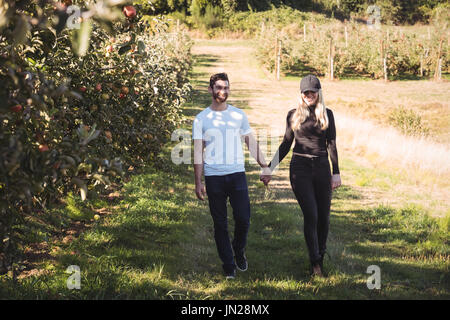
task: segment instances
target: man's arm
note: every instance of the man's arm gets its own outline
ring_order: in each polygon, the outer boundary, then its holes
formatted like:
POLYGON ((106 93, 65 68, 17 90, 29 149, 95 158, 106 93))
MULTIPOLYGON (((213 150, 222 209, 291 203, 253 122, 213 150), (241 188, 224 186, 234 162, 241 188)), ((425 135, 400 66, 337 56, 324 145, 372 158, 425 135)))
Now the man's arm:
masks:
POLYGON ((265 158, 262 152, 259 147, 259 143, 256 140, 252 133, 250 133, 244 136, 245 142, 249 150, 251 155, 258 163, 262 168, 268 167, 267 162, 266 164, 265 158))
POLYGON ((247 146, 253 158, 257 161, 259 165, 263 168, 261 176, 261 181, 263 181, 265 185, 267 185, 271 178, 271 171, 266 163, 264 155, 261 150, 258 143, 252 133, 248 133, 250 134, 244 136, 244 139, 247 146))
POLYGON ((206 195, 206 190, 202 182, 203 168, 203 152, 204 144, 203 140, 199 139, 194 139, 194 164, 195 186, 195 191, 198 199, 203 200, 204 200, 204 196, 206 195))

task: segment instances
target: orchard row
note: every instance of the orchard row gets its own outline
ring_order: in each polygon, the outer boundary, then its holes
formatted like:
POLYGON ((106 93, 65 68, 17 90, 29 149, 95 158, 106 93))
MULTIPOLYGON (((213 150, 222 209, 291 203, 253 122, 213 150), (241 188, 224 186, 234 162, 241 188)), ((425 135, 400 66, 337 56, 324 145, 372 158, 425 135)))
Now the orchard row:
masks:
POLYGON ((450 68, 450 58, 448 54, 448 35, 445 30, 435 26, 428 27, 428 32, 417 32, 412 31, 404 32, 399 28, 384 29, 355 23, 351 24, 326 25, 316 26, 311 24, 301 29, 296 29, 297 33, 291 34, 287 28, 285 32, 268 27, 261 29, 258 50, 259 61, 269 70, 274 72, 277 68, 277 60, 280 61, 281 72, 287 74, 301 74, 311 72, 322 76, 347 77, 352 77, 356 76, 377 79, 388 77, 394 79, 405 77, 436 77, 450 68))
POLYGON ((191 66, 190 53, 190 40, 184 34, 171 34, 165 31, 166 22, 162 21, 142 22, 139 10, 124 1, 110 0, 98 1, 94 4, 77 0, 76 5, 81 8, 80 26, 77 30, 64 27, 71 14, 68 10, 71 1, 56 5, 51 1, 29 1, 7 1, 3 11, 0 41, 0 272, 10 268, 23 237, 18 231, 28 218, 47 208, 70 192, 78 193, 83 200, 92 192, 100 192, 121 179, 128 167, 158 161, 161 149, 181 120, 180 106, 191 91, 187 76, 191 66))

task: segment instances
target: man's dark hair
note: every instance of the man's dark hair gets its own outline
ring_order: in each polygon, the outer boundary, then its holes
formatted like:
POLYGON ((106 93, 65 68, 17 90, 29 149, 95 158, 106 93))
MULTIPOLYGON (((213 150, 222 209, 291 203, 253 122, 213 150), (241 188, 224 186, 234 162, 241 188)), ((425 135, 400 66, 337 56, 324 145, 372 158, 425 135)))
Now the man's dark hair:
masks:
POLYGON ((226 73, 219 73, 212 75, 210 79, 210 87, 213 88, 216 81, 218 80, 229 81, 228 77, 226 73))

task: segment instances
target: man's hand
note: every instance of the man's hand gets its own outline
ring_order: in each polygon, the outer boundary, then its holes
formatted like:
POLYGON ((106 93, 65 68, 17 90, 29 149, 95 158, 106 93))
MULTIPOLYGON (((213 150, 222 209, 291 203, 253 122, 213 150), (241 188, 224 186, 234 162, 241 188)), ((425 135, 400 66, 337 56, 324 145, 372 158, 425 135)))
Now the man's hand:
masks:
POLYGON ((262 170, 262 172, 260 176, 260 181, 262 181, 263 182, 265 186, 267 186, 271 179, 272 175, 270 168, 267 167, 263 167, 262 170))
POLYGON ((201 183, 196 183, 195 189, 196 195, 198 199, 204 201, 204 198, 206 194, 206 190, 204 184, 200 182, 201 183))
POLYGON ((271 176, 263 175, 260 176, 260 181, 262 181, 266 187, 268 185, 271 179, 271 176))
POLYGON ((341 186, 341 179, 339 174, 333 174, 331 180, 331 184, 332 190, 333 190, 341 186))

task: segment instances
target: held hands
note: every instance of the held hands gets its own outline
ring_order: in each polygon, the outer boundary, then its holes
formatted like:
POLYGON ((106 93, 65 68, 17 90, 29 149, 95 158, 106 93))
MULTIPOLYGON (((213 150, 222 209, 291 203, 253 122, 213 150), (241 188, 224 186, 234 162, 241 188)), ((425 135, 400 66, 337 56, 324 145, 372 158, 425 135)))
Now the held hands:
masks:
POLYGON ((269 167, 263 167, 262 170, 260 177, 260 181, 262 181, 263 182, 265 186, 267 186, 271 179, 272 175, 272 173, 269 167))
POLYGON ((331 180, 331 186, 332 190, 333 190, 341 186, 341 179, 339 174, 333 174, 331 180))

